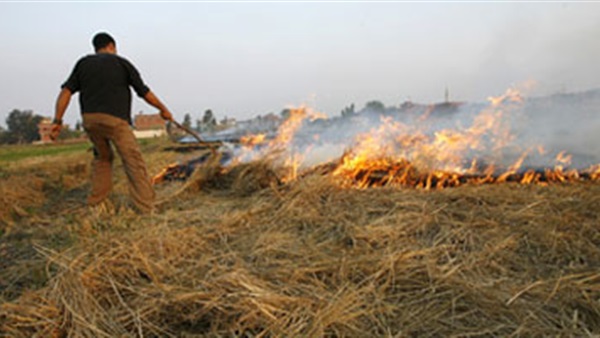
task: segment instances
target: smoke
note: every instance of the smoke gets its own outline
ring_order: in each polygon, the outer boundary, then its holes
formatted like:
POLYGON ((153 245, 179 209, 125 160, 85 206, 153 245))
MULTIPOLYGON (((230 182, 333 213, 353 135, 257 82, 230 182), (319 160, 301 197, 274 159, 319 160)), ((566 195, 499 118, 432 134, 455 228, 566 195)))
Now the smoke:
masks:
POLYGON ((600 106, 600 90, 523 99, 517 91, 511 91, 489 102, 465 103, 446 103, 427 105, 406 103, 399 107, 388 107, 383 110, 364 109, 348 116, 313 120, 305 119, 294 132, 284 155, 302 159, 300 166, 308 167, 329 162, 339 162, 342 156, 352 154, 368 159, 382 158, 403 159, 430 169, 460 171, 473 170, 473 160, 477 160, 476 166, 479 170, 491 164, 500 170, 505 170, 521 160, 522 164, 521 170, 533 168, 552 168, 566 163, 556 161, 557 155, 565 152, 571 156, 570 168, 585 169, 600 162, 600 121, 598 117, 600 106))
POLYGON ((518 90, 509 89, 506 93, 483 102, 468 103, 450 102, 426 105, 407 102, 397 107, 387 107, 365 108, 359 111, 332 118, 325 118, 308 108, 296 108, 276 133, 266 134, 267 142, 257 146, 253 144, 238 149, 236 156, 240 161, 247 161, 267 156, 279 157, 284 165, 289 165, 292 158, 294 167, 306 168, 321 164, 345 160, 362 161, 388 159, 394 161, 408 161, 420 169, 470 173, 482 172, 491 167, 498 171, 553 168, 558 165, 565 168, 584 169, 600 163, 600 90, 540 97, 523 97, 518 90))
POLYGON ((527 118, 527 129, 521 132, 521 141, 540 144, 550 151, 564 151, 571 155, 573 166, 582 167, 600 163, 600 90, 593 90, 579 93, 563 94, 556 94, 551 96, 529 99, 522 108, 521 114, 527 118))

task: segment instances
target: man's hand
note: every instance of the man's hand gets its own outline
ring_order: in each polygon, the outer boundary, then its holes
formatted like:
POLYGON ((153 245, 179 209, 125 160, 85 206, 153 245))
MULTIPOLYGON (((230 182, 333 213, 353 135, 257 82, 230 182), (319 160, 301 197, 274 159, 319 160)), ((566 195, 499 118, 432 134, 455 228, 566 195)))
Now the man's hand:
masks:
POLYGON ((156 96, 152 91, 148 91, 144 97, 144 100, 151 105, 156 108, 160 110, 160 116, 165 120, 169 121, 173 121, 173 116, 169 110, 156 96))
POLYGON ((160 113, 160 115, 164 120, 171 121, 173 120, 173 116, 169 110, 161 110, 160 113))
POLYGON ((56 103, 55 110, 55 114, 51 129, 50 135, 49 135, 52 140, 56 140, 60 133, 62 126, 62 118, 69 104, 72 95, 71 91, 67 88, 63 88, 60 92, 56 103))
POLYGON ((49 135, 51 140, 55 141, 58 137, 60 134, 62 126, 63 125, 55 123, 53 124, 52 125, 50 135, 49 135))

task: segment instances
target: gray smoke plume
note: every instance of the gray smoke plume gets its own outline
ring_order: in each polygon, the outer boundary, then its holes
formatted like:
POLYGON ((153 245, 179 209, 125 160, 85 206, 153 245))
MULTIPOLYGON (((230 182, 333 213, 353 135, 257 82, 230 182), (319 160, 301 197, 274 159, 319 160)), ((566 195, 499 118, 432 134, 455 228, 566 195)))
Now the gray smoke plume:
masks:
POLYGON ((531 169, 554 168, 558 163, 568 168, 585 169, 600 163, 600 89, 585 92, 528 98, 517 95, 507 95, 495 104, 488 102, 465 103, 449 102, 427 105, 407 102, 397 107, 380 107, 376 109, 365 109, 329 119, 304 120, 285 150, 285 157, 291 154, 303 156, 301 166, 308 167, 333 161, 339 161, 344 154, 361 151, 362 144, 366 142, 377 144, 377 148, 366 151, 367 156, 402 159, 436 170, 466 170, 473 166, 473 160, 477 159, 477 169, 482 170, 491 164, 500 171, 509 168, 522 158, 521 170, 531 169), (571 156, 570 163, 557 162, 555 157, 562 152, 571 156), (445 137, 450 141, 446 143, 437 143, 435 139, 445 137), (446 147, 450 145, 456 146, 458 150, 446 147), (488 125, 490 118, 494 123, 488 125))

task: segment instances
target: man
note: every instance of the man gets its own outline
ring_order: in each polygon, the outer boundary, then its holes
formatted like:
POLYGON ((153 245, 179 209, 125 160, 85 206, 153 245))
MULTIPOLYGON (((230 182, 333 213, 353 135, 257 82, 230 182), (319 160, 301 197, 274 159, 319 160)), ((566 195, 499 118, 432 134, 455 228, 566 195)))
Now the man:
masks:
POLYGON ((94 154, 91 192, 88 198, 88 204, 92 206, 97 205, 107 198, 112 189, 112 162, 114 157, 111 142, 121 157, 128 180, 130 193, 133 202, 140 213, 152 212, 155 195, 139 147, 131 129, 131 94, 130 87, 149 104, 159 109, 161 117, 166 120, 173 120, 172 115, 165 105, 160 101, 144 83, 135 67, 126 59, 117 55, 115 40, 108 33, 98 33, 93 38, 94 54, 83 57, 76 64, 70 76, 62 86, 56 102, 55 116, 52 128, 52 134, 55 138, 60 132, 63 116, 73 94, 79 92, 79 99, 84 128, 94 146, 94 154))

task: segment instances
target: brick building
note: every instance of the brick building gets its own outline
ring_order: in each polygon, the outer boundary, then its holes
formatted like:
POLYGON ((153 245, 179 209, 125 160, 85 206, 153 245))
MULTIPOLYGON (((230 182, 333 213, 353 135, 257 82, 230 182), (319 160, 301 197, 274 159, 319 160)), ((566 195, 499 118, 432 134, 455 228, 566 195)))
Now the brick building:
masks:
POLYGON ((40 143, 50 143, 54 142, 50 137, 52 125, 52 119, 48 118, 43 118, 38 125, 38 131, 40 138, 40 143))
POLYGON ((165 120, 161 118, 159 114, 143 114, 141 112, 134 117, 134 135, 138 138, 148 138, 162 136, 166 134, 166 124, 165 120))
MULTIPOLYGON (((44 117, 38 125, 38 133, 40 137, 40 140, 35 142, 36 143, 46 144, 49 143, 54 143, 57 141, 51 139, 50 136, 52 128, 52 119, 48 117, 44 117)), ((73 133, 70 128, 69 124, 63 124, 61 130, 59 142, 64 143, 80 142, 86 140, 87 138, 86 134, 82 132, 73 133)))

